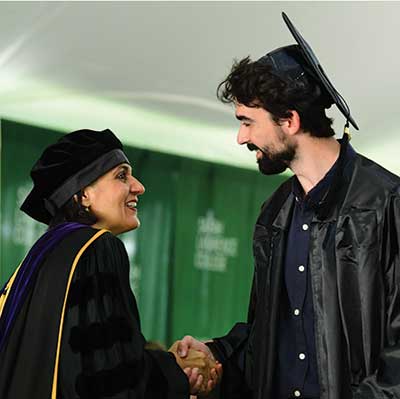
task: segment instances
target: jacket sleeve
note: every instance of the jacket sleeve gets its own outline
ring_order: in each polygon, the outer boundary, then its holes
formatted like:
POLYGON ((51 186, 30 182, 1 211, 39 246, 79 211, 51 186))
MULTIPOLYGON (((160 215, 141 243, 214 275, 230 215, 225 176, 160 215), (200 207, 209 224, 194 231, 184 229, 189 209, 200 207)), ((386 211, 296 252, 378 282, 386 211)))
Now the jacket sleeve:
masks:
POLYGON ((380 354, 379 366, 375 373, 366 377, 356 389, 353 395, 355 399, 367 399, 371 398, 387 399, 400 398, 400 255, 399 251, 400 245, 400 195, 397 193, 392 195, 385 212, 383 224, 382 247, 381 257, 386 300, 385 307, 385 339, 384 346, 380 354))
POLYGON ((189 397, 189 386, 187 378, 176 362, 173 354, 162 351, 149 351, 144 349, 145 341, 140 329, 140 321, 136 301, 129 284, 129 261, 123 243, 111 234, 106 233, 93 244, 81 259, 75 272, 68 297, 66 318, 64 323, 59 374, 59 380, 62 396, 68 398, 101 398, 112 397, 136 399, 164 398, 183 399, 189 397))

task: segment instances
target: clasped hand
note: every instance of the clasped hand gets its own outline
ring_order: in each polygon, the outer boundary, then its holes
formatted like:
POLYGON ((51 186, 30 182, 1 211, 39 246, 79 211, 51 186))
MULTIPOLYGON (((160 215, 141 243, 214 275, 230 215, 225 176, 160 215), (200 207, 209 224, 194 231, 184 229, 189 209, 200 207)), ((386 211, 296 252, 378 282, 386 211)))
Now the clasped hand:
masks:
POLYGON ((222 365, 216 361, 210 349, 203 343, 190 336, 186 336, 180 341, 176 341, 169 350, 171 352, 175 355, 176 361, 188 377, 190 386, 190 393, 197 395, 207 395, 212 391, 219 382, 222 376, 222 365))

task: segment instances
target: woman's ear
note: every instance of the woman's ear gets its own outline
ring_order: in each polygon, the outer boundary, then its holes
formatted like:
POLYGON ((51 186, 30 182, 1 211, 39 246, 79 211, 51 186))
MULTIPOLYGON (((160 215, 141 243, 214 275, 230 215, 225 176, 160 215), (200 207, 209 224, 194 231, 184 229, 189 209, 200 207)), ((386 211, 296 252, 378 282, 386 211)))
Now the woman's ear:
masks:
MULTIPOLYGON (((90 186, 88 186, 81 190, 82 195, 81 196, 81 201, 82 205, 86 208, 90 207, 91 203, 91 195, 92 195, 90 186)), ((74 197, 75 199, 75 196, 74 197)))
POLYGON ((297 111, 293 110, 288 110, 291 114, 291 116, 287 118, 282 119, 280 125, 286 134, 293 136, 298 133, 301 129, 301 122, 300 117, 297 111))

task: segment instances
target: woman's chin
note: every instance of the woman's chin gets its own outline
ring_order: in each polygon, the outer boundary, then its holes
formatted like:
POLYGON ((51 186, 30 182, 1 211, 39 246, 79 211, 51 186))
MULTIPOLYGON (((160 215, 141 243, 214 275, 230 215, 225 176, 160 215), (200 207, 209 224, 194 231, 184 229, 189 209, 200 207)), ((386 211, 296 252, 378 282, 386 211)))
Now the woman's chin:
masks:
MULTIPOLYGON (((117 230, 119 231, 120 232, 112 233, 116 235, 128 232, 136 229, 140 227, 140 221, 138 218, 134 218, 136 219, 131 223, 128 225, 124 226, 117 230)), ((116 230, 118 229, 114 229, 116 230)))
POLYGON ((122 234, 136 229, 141 226, 140 225, 140 220, 136 217, 135 217, 127 223, 123 225, 113 226, 108 225, 105 223, 98 222, 93 225, 92 226, 92 227, 100 230, 101 229, 105 229, 111 232, 112 234, 117 235, 122 234))

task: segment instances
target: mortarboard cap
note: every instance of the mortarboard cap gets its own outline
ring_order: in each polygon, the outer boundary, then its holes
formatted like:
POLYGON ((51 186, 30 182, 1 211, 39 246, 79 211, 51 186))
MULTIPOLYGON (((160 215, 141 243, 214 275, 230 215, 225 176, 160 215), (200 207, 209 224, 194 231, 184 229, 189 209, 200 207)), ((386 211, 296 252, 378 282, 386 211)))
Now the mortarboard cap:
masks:
POLYGON ((324 93, 323 105, 327 109, 331 104, 336 104, 338 108, 345 117, 347 121, 351 123, 356 130, 360 129, 352 117, 348 105, 340 94, 335 88, 325 73, 319 61, 310 46, 305 40, 295 27, 286 14, 282 11, 282 16, 286 24, 298 44, 279 48, 267 54, 257 62, 270 65, 274 74, 287 83, 293 82, 297 80, 301 80, 304 75, 311 77, 318 85, 324 93))

